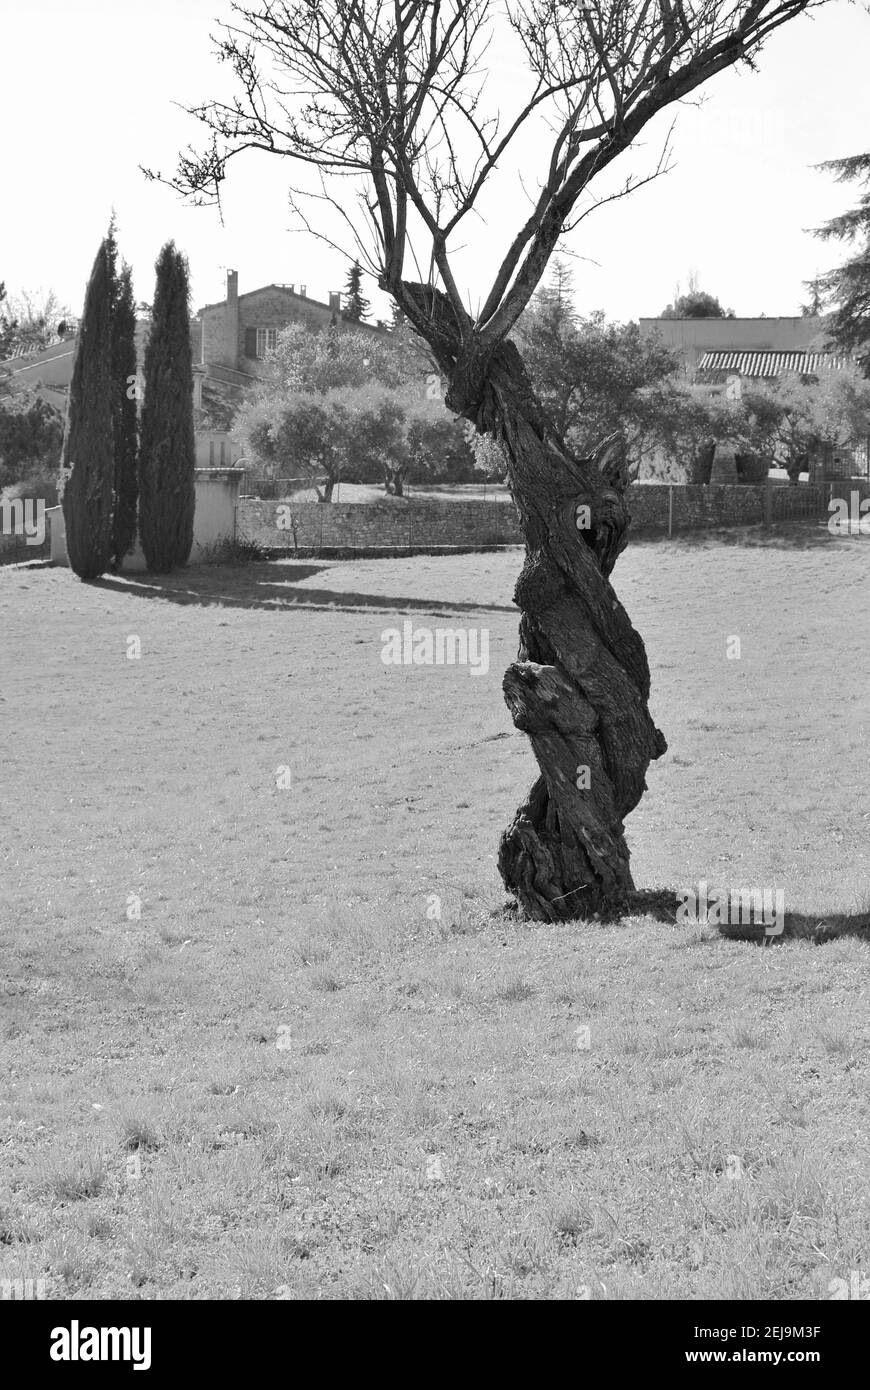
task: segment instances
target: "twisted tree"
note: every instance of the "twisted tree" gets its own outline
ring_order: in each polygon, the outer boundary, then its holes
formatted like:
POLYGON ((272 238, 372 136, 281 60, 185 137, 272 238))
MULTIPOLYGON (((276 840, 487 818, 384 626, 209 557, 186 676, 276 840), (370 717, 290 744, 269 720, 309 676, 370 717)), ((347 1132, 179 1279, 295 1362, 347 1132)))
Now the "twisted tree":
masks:
POLYGON ((538 919, 575 918, 623 900, 633 887, 623 823, 644 792, 647 767, 667 746, 648 711, 649 671, 644 646, 609 582, 613 565, 628 540, 627 473, 620 439, 605 442, 589 457, 574 457, 537 400, 510 332, 532 296, 560 239, 597 202, 627 193, 643 179, 607 186, 606 171, 657 115, 727 68, 753 59, 771 32, 825 0, 507 0, 298 0, 264 3, 237 6, 218 40, 219 57, 233 69, 238 86, 232 100, 189 108, 211 131, 206 149, 185 153, 170 184, 197 202, 218 202, 230 159, 251 148, 296 162, 304 185, 290 190, 291 205, 309 231, 335 245, 350 232, 360 256, 431 351, 448 382, 446 404, 500 443, 528 552, 514 595, 521 612, 519 658, 506 672, 503 690, 515 722, 530 738, 541 773, 502 839, 499 858, 503 880, 528 915, 538 919), (473 237, 472 212, 490 250, 501 229, 487 224, 485 205, 494 181, 520 173, 524 190, 539 181, 475 308, 460 290, 456 244, 473 237), (352 215, 341 195, 349 176, 359 178, 360 214, 352 215), (323 214, 333 214, 344 231, 331 232, 323 214), (317 226, 305 209, 316 198, 317 226))

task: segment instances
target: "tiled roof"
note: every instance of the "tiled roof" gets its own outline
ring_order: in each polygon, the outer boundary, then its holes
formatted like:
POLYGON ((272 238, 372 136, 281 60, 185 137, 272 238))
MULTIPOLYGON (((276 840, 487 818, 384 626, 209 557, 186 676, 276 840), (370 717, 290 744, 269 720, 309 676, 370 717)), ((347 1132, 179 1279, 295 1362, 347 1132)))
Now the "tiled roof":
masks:
MULTIPOLYGON (((238 294, 238 302, 269 292, 279 291, 288 297, 302 304, 337 314, 339 322, 349 323, 351 327, 381 335, 386 332, 386 326, 378 323, 358 322, 342 320, 340 306, 337 312, 332 304, 315 299, 296 291, 294 287, 288 284, 273 283, 238 294)), ((219 308, 226 308, 227 300, 225 299, 204 305, 196 310, 195 318, 200 318, 206 311, 219 308)))
POLYGON ((699 364, 697 373, 735 373, 746 377, 770 378, 791 372, 807 374, 828 370, 842 370, 850 365, 851 359, 847 356, 807 350, 785 351, 719 351, 706 351, 699 364))
MULTIPOLYGON (((294 287, 288 284, 271 283, 253 290, 240 293, 237 298, 240 300, 269 291, 279 290, 294 298, 303 302, 323 309, 330 310, 332 306, 328 304, 297 292, 294 287)), ((201 306, 196 312, 196 318, 207 310, 226 306, 227 301, 225 297, 223 300, 214 302, 201 306)))

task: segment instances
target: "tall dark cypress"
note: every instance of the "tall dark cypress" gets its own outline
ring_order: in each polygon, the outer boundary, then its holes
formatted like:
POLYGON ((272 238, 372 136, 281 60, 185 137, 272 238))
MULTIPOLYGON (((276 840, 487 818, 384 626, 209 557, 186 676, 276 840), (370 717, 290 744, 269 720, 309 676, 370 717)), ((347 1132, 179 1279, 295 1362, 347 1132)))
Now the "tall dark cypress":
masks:
POLYGON ((130 268, 125 262, 116 281, 112 318, 113 427, 114 447, 114 478, 113 559, 115 569, 121 569, 124 557, 132 550, 135 539, 138 490, 138 466, 137 363, 135 339, 136 319, 130 268))
POLYGON ((150 334, 145 354, 145 396, 140 429, 139 468, 139 534, 149 570, 162 574, 187 563, 192 545, 195 498, 195 457, 192 361, 189 322, 189 286, 187 261, 171 241, 162 248, 156 264, 156 283, 150 334))
POLYGON ((81 579, 94 579, 108 570, 111 561, 114 466, 112 392, 111 321, 113 285, 113 252, 110 237, 101 242, 88 283, 70 385, 68 412, 62 451, 63 469, 68 469, 62 502, 69 564, 81 579))

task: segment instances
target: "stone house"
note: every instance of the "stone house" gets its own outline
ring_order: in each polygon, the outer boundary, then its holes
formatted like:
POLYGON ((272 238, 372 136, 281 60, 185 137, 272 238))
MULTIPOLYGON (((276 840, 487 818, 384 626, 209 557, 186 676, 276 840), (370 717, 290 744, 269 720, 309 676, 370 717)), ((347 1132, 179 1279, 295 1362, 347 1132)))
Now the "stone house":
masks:
MULTIPOLYGON (((225 300, 203 307, 197 316, 199 325, 200 363, 207 367, 216 366, 256 377, 268 350, 275 347, 278 332, 290 323, 301 322, 317 330, 341 323, 340 292, 330 292, 327 302, 308 297, 306 285, 272 284, 239 295, 238 272, 230 269, 227 273, 227 290, 225 300)), ((351 325, 368 333, 379 335, 386 331, 383 322, 375 326, 363 323, 351 325)))
MULTIPOLYGON (((308 297, 306 284, 270 284, 240 295, 237 270, 227 270, 226 297, 221 301, 202 307, 190 325, 194 362, 194 401, 197 412, 197 462, 201 467, 235 463, 239 456, 238 447, 229 435, 230 421, 234 409, 261 372, 267 353, 276 346, 279 331, 295 321, 317 330, 342 325, 340 292, 330 291, 327 302, 308 297)), ((383 322, 377 324, 355 323, 346 326, 380 337, 387 329, 383 322)))

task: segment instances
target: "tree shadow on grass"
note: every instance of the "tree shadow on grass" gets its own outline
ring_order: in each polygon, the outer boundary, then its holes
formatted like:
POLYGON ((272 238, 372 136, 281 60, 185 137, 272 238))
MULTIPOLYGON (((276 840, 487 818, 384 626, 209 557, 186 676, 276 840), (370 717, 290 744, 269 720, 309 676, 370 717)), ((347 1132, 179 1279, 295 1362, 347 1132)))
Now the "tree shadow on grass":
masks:
POLYGON ((517 614, 516 607, 449 600, 443 597, 419 598, 317 588, 296 588, 299 582, 330 568, 329 566, 299 562, 290 566, 285 562, 266 561, 234 566, 195 566, 166 575, 158 575, 139 572, 101 578, 92 582, 94 586, 138 597, 186 605, 234 607, 276 612, 299 608, 329 611, 353 612, 380 609, 403 613, 414 611, 449 614, 487 612, 517 614))
POLYGON ((631 546, 669 544, 692 550, 711 550, 719 548, 813 550, 836 542, 842 544, 849 540, 858 541, 862 538, 830 534, 825 520, 781 523, 766 531, 759 525, 729 528, 712 528, 708 530, 675 530, 670 540, 665 533, 639 532, 631 534, 631 546))
MULTIPOLYGON (((787 940, 808 940, 816 944, 824 944, 843 937, 854 937, 870 942, 870 910, 851 913, 835 912, 820 914, 784 913, 784 930, 776 936, 766 936, 764 925, 749 923, 717 925, 720 936, 759 945, 780 944, 787 940)), ((617 923, 630 916, 648 916, 671 927, 677 926, 677 906, 685 897, 685 890, 678 891, 661 888, 637 889, 607 912, 597 914, 593 920, 608 923, 617 923)), ((514 899, 494 914, 521 923, 514 899)), ((588 919, 576 919, 562 925, 583 927, 588 919)))
MULTIPOLYGON (((766 936, 764 926, 746 923, 717 925, 719 933, 726 938, 764 944, 776 944, 788 939, 809 940, 816 944, 823 944, 845 936, 857 937, 870 942, 870 909, 856 912, 833 912, 814 914, 783 912, 783 931, 778 936, 766 936)), ((675 926, 677 903, 685 898, 685 890, 648 889, 635 891, 630 897, 626 908, 634 915, 649 915, 662 922, 675 926)))

